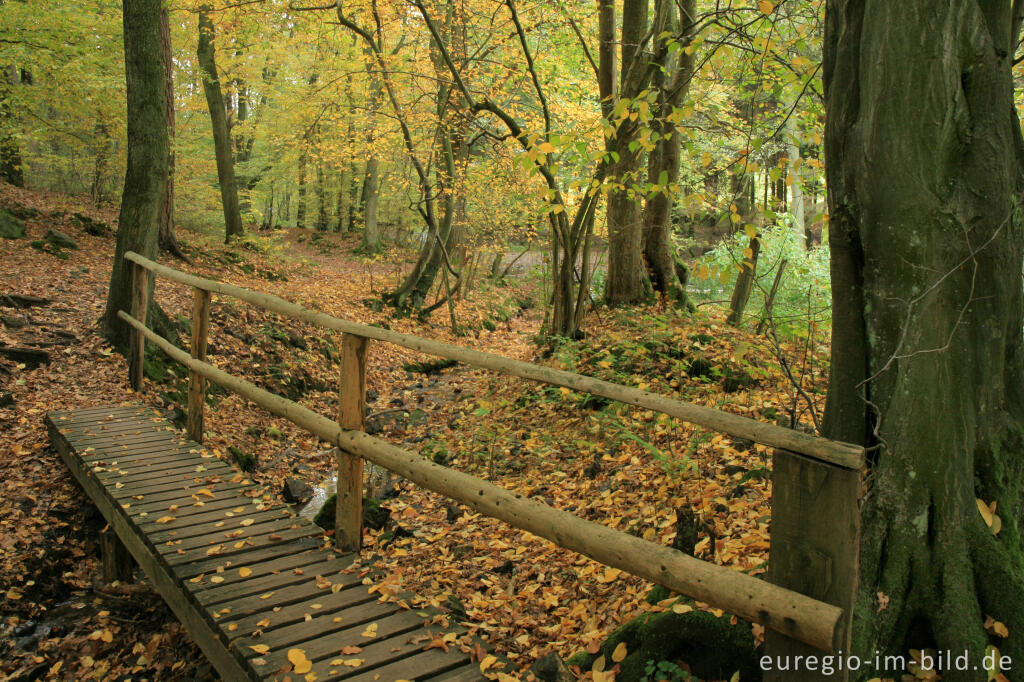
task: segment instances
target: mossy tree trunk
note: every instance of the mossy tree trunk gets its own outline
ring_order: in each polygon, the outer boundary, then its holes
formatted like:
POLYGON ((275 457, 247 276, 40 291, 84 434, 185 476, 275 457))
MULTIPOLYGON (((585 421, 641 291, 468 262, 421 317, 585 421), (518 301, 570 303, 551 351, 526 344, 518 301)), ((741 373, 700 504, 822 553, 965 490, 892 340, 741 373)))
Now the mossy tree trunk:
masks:
MULTIPOLYGON (((659 91, 658 112, 661 118, 654 128, 660 137, 648 159, 648 182, 662 189, 647 200, 644 212, 643 252, 654 290, 676 301, 682 308, 693 309, 685 293, 686 266, 678 259, 672 239, 671 210, 676 191, 672 189, 678 181, 680 165, 682 138, 669 116, 686 99, 694 68, 694 50, 679 49, 672 68, 656 72, 654 84, 659 91), (681 278, 677 272, 677 268, 685 275, 681 278)), ((687 43, 691 43, 696 13, 695 0, 681 0, 677 16, 672 17, 673 28, 687 43)), ((659 44, 659 49, 668 51, 666 44, 659 44)), ((658 55, 659 62, 667 59, 666 55, 658 55)))
POLYGON ((122 255, 130 249, 152 259, 156 254, 160 211, 167 182, 169 143, 166 121, 166 73, 161 46, 161 0, 124 0, 123 17, 127 96, 127 163, 110 284, 102 325, 104 334, 119 350, 128 348, 129 328, 117 316, 118 311, 131 309, 131 272, 122 255))
MULTIPOLYGON (((1021 679, 1019 665, 1024 659, 1024 428, 1021 265, 1024 249, 1018 205, 1024 144, 1014 107, 1011 65, 1018 36, 1011 36, 1011 3, 913 0, 868 5, 852 0, 828 0, 824 68, 828 115, 826 145, 834 320, 832 370, 824 426, 826 436, 871 446, 869 486, 863 499, 859 589, 854 615, 853 650, 862 656, 927 648, 969 653, 977 664, 991 643, 1014 662, 1009 678, 1021 679), (995 503, 1002 529, 994 536, 975 502, 995 503), (1007 638, 989 635, 983 626, 988 615, 1008 626, 1007 638)), ((943 680, 983 680, 984 673, 943 671, 943 680)))
POLYGON ((202 75, 202 84, 211 118, 219 183, 225 222, 225 242, 244 234, 239 204, 232 147, 228 129, 226 111, 215 60, 215 29, 209 14, 209 7, 204 5, 199 12, 199 38, 197 50, 197 57, 202 75))

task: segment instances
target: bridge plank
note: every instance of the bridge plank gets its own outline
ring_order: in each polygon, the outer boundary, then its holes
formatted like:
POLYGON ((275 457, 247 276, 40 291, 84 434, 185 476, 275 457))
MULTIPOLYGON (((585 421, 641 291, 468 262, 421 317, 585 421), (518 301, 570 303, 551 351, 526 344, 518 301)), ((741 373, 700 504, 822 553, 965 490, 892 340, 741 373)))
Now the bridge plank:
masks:
POLYGON ((333 655, 350 639, 364 648, 367 667, 347 668, 337 674, 351 676, 374 667, 384 671, 416 670, 415 678, 464 667, 468 659, 461 651, 442 656, 439 649, 423 653, 408 640, 424 641, 423 617, 394 603, 382 602, 362 584, 363 573, 350 569, 353 554, 339 554, 324 544, 323 531, 282 504, 270 503, 248 478, 179 433, 154 411, 146 407, 118 406, 50 413, 46 417, 51 439, 63 460, 164 599, 224 680, 254 680, 281 676, 290 670, 286 651, 293 645, 307 647, 325 676, 333 655), (371 621, 379 628, 372 639, 359 635, 371 621), (403 656, 416 656, 413 668, 399 668, 403 656), (265 655, 248 647, 261 645, 271 647, 265 655))

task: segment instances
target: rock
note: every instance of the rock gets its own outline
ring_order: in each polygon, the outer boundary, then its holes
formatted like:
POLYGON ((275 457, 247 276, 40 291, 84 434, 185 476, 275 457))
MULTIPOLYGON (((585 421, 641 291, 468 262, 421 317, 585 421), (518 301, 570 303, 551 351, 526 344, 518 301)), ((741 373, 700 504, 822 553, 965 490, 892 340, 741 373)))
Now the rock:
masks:
POLYGON ((461 544, 453 547, 452 552, 453 556, 460 559, 471 553, 475 549, 473 544, 461 544))
POLYGON ((557 654, 552 652, 540 658, 529 668, 529 672, 532 672, 535 678, 541 682, 575 682, 576 677, 568 668, 565 663, 557 654))
POLYGON ((453 504, 449 504, 446 509, 446 518, 449 524, 453 524, 460 518, 463 516, 463 510, 459 507, 453 504))
POLYGON ((95 220, 81 213, 76 212, 71 216, 71 221, 78 224, 85 232, 93 236, 106 236, 112 234, 112 229, 110 225, 104 222, 95 220))
POLYGON ((65 248, 75 250, 79 249, 77 242, 64 233, 54 229, 49 229, 44 235, 44 240, 58 249, 65 248))
POLYGON ((289 503, 294 503, 303 504, 313 497, 314 491, 312 487, 304 481, 294 478, 289 478, 285 480, 282 491, 282 496, 285 501, 289 503))
POLYGON ((23 316, 0 315, 0 319, 5 327, 16 329, 25 327, 28 323, 28 319, 23 316))
POLYGON ((8 347, 4 346, 0 348, 0 355, 18 363, 24 363, 28 369, 35 369, 42 364, 49 364, 50 360, 50 356, 48 352, 36 348, 18 347, 8 347))
POLYGON ((712 373, 713 366, 708 360, 701 356, 695 356, 691 362, 687 370, 687 375, 692 378, 706 378, 712 373))
POLYGON ((0 209, 0 237, 7 239, 21 239, 27 236, 24 222, 13 215, 8 211, 4 209, 0 209))
POLYGON ((12 393, 8 392, 0 392, 0 408, 11 407, 15 405, 15 401, 12 393))

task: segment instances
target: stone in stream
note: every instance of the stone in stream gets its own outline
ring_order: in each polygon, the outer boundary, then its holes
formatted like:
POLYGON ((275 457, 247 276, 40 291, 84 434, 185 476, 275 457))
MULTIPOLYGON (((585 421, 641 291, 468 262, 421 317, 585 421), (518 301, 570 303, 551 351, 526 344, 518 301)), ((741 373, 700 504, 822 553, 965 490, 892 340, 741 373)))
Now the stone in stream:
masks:
POLYGON ((314 492, 313 488, 305 482, 296 478, 289 478, 285 480, 282 491, 282 496, 285 501, 289 503, 294 503, 303 504, 310 500, 313 496, 314 492))

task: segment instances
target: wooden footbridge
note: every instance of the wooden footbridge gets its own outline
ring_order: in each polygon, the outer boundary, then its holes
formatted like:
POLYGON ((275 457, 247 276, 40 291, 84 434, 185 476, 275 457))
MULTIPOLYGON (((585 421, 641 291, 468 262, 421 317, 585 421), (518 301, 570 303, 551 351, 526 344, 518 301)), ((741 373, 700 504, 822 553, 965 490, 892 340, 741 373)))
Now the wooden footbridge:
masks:
MULTIPOLYGON (((130 252, 124 254, 133 269, 133 309, 118 315, 134 329, 129 364, 131 385, 141 391, 143 346, 149 341, 189 369, 188 440, 144 407, 99 407, 48 415, 51 437, 65 462, 104 515, 113 530, 225 680, 265 679, 372 680, 481 679, 479 665, 458 647, 429 646, 437 639, 454 639, 425 614, 380 601, 362 585, 363 576, 350 566, 362 544, 362 460, 369 460, 431 490, 565 547, 766 627, 770 656, 849 651, 849 616, 855 590, 863 449, 609 382, 335 318, 268 295, 189 275, 130 252), (478 367, 605 397, 774 447, 770 580, 764 581, 578 517, 433 462, 362 432, 368 341, 382 341, 478 367), (282 505, 270 502, 240 473, 201 448, 206 381, 213 381, 340 448, 335 547, 324 546, 321 531, 282 505), (270 311, 343 333, 339 417, 329 419, 234 376, 205 361, 211 293, 237 298, 270 311), (144 326, 152 273, 194 288, 191 353, 182 351, 144 326)), ((768 673, 766 680, 826 679, 818 673, 768 673)))

